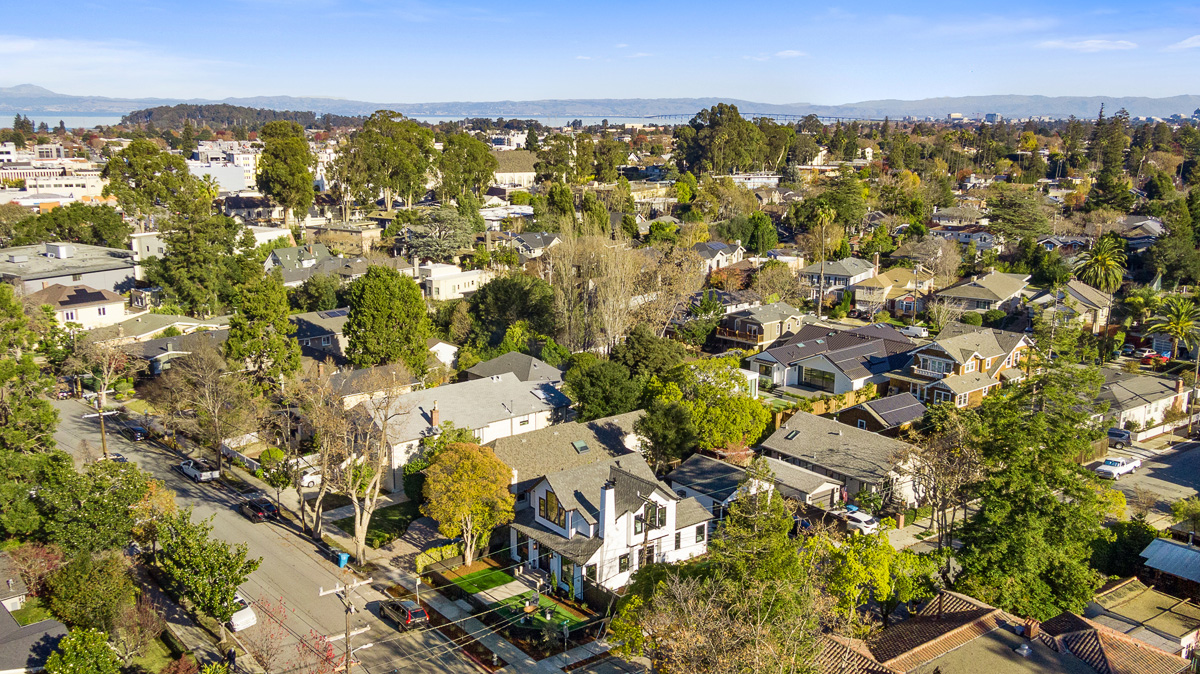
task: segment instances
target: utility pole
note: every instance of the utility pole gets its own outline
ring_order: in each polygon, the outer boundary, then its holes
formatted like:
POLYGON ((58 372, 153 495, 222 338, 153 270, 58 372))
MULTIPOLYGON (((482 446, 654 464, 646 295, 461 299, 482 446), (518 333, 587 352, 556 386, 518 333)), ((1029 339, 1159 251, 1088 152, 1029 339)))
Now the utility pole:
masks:
POLYGON ((324 596, 335 593, 345 606, 345 634, 331 637, 328 640, 333 641, 341 639, 345 639, 345 653, 343 665, 337 671, 344 671, 348 674, 352 665, 352 656, 355 651, 370 647, 374 644, 367 644, 357 649, 351 649, 351 637, 369 631, 370 627, 366 626, 352 630, 351 625, 351 615, 358 611, 354 603, 354 592, 356 588, 368 584, 369 580, 359 580, 344 585, 340 584, 329 590, 319 587, 319 596, 324 596))
POLYGON ((102 440, 102 447, 104 459, 107 460, 108 456, 106 434, 105 417, 108 416, 118 414, 119 410, 112 410, 114 411, 100 412, 92 414, 86 414, 81 417, 84 418, 88 418, 99 417, 102 440))

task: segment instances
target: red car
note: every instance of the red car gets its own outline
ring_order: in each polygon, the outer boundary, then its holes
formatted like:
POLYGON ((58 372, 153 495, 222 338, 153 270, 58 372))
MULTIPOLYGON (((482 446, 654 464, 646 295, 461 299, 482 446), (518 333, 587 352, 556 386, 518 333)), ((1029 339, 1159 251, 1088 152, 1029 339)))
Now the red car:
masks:
POLYGON ((1149 355, 1142 358, 1141 363, 1143 365, 1159 366, 1167 364, 1169 361, 1168 357, 1159 355, 1149 355))

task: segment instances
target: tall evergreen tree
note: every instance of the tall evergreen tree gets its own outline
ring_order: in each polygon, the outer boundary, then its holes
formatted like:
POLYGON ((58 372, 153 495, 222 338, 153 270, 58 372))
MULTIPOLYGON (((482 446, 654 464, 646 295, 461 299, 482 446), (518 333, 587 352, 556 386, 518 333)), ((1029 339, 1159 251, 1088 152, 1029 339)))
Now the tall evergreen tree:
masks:
POLYGON ((243 288, 240 304, 230 321, 229 334, 224 346, 225 356, 232 361, 245 362, 251 371, 255 386, 262 394, 277 390, 285 376, 298 370, 300 365, 300 350, 298 342, 292 335, 297 328, 289 319, 289 305, 281 274, 276 270, 269 274, 262 274, 243 288))
POLYGON ((277 200, 285 209, 285 225, 290 224, 290 215, 300 215, 306 213, 315 196, 312 169, 315 163, 315 159, 309 147, 303 128, 296 122, 275 121, 265 124, 259 133, 259 137, 265 145, 259 161, 257 181, 259 189, 265 194, 277 200))
POLYGON ((413 280, 388 267, 371 266, 364 276, 354 281, 350 287, 348 297, 350 311, 344 330, 348 343, 347 356, 357 368, 399 362, 403 362, 413 374, 425 373, 428 354, 426 341, 431 332, 431 324, 421 291, 413 280))

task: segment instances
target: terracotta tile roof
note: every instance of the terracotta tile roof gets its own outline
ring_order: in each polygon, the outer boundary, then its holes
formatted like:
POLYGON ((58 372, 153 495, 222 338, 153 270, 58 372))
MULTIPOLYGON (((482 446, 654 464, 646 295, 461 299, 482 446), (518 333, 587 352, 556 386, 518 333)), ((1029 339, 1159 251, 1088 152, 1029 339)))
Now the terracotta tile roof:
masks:
POLYGON ((1179 674, 1188 670, 1188 661, 1182 658, 1144 643, 1124 634, 1074 614, 1065 613, 1041 624, 1042 640, 1060 653, 1069 653, 1083 661, 1100 674, 1179 674))
POLYGON ((962 596, 946 592, 944 606, 939 619, 936 599, 919 614, 884 631, 868 643, 869 647, 875 658, 888 666, 901 671, 909 671, 998 628, 1002 619, 1002 611, 983 604, 976 603, 962 596))
POLYGON ((827 634, 821 640, 818 653, 814 663, 821 674, 902 674, 872 659, 870 655, 859 650, 862 643, 827 634))

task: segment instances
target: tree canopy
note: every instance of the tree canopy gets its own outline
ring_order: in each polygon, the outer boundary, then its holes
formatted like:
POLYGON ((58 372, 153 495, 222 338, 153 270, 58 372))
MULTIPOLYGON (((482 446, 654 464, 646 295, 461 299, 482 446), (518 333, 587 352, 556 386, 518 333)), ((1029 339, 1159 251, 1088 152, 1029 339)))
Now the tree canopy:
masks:
POLYGON ((349 315, 343 331, 348 341, 347 356, 357 368, 402 362, 415 374, 424 373, 428 354, 427 339, 430 333, 430 322, 421 290, 411 278, 402 275, 390 267, 370 266, 365 275, 354 281, 348 291, 349 315))

